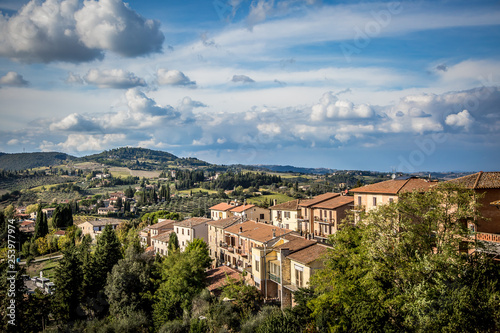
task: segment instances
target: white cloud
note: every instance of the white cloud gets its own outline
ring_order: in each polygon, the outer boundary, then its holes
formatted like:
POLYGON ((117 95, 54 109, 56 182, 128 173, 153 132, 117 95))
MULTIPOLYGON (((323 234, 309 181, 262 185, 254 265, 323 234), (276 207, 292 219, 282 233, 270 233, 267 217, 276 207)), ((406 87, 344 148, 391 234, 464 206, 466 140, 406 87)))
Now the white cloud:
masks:
POLYGON ((7 74, 2 77, 0 77, 0 85, 12 86, 17 87, 24 87, 26 86, 30 83, 24 79, 23 76, 13 71, 9 71, 7 74))
POLYGON ((373 117, 375 113, 369 105, 365 104, 355 105, 351 102, 346 100, 341 100, 331 92, 327 92, 322 97, 319 104, 313 105, 311 113, 311 121, 323 121, 327 119, 368 119, 373 117))
POLYGON ((69 131, 86 132, 98 130, 101 128, 96 121, 80 114, 74 113, 67 116, 58 122, 50 124, 49 128, 52 131, 69 131))
POLYGON ((16 145, 20 143, 21 142, 17 139, 12 139, 8 141, 7 144, 8 145, 16 145))
POLYGON ((139 78, 132 73, 121 69, 101 70, 95 69, 91 69, 84 77, 85 81, 90 84, 95 85, 101 88, 109 88, 126 89, 139 86, 146 86, 146 82, 141 78, 139 78))
POLYGON ((452 126, 460 127, 464 127, 467 131, 474 121, 474 119, 468 111, 469 110, 464 110, 456 114, 451 114, 447 116, 445 121, 447 125, 452 126))
POLYGON ((42 2, 32 0, 14 15, 10 17, 0 14, 0 55, 25 62, 51 62, 56 61, 79 62, 103 58, 103 51, 109 50, 126 57, 132 57, 161 51, 164 36, 159 29, 159 22, 145 19, 128 7, 120 0, 114 0, 84 1, 82 6, 79 0, 46 0, 42 2))
POLYGON ((239 83, 237 82, 247 83, 251 83, 255 82, 254 80, 249 77, 245 75, 233 75, 232 80, 230 81, 234 82, 239 83))
POLYGON ((156 74, 157 78, 158 85, 167 85, 188 86, 196 86, 196 82, 189 79, 185 74, 178 70, 169 70, 162 68, 158 69, 156 74))
POLYGON ((76 74, 72 73, 74 72, 70 72, 69 71, 68 76, 65 81, 68 84, 74 84, 79 85, 84 83, 84 81, 80 75, 76 74))

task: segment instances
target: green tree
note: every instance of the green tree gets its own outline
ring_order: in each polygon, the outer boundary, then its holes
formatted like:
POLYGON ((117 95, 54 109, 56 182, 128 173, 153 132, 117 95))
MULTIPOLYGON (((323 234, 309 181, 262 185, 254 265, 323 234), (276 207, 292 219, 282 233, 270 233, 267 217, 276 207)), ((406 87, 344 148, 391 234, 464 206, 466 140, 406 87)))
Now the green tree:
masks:
POLYGON ((170 235, 167 249, 169 254, 172 253, 179 251, 179 244, 177 234, 174 232, 173 231, 170 235))
POLYGON ((84 262, 84 272, 83 291, 85 310, 90 317, 100 317, 106 313, 108 305, 104 293, 104 288, 106 284, 108 273, 111 273, 114 266, 122 257, 122 253, 121 244, 114 230, 109 223, 98 237, 95 252, 84 262))
POLYGON ((33 236, 34 241, 35 240, 48 234, 49 230, 48 231, 48 226, 46 214, 42 211, 41 207, 40 205, 37 211, 37 217, 35 223, 35 228, 33 236))
POLYGON ((53 223, 54 228, 65 229, 65 228, 73 225, 73 214, 70 206, 68 205, 58 205, 54 211, 52 218, 52 225, 53 223))
POLYGON ((318 328, 334 332, 351 331, 355 332, 446 331, 498 331, 500 308, 491 300, 500 298, 500 281, 499 268, 493 265, 490 259, 478 252, 479 244, 469 243, 472 254, 459 252, 461 243, 471 235, 464 221, 475 221, 477 217, 475 194, 471 191, 451 185, 441 185, 423 193, 414 192, 401 195, 397 203, 382 206, 366 215, 356 227, 346 226, 331 238, 334 250, 329 251, 324 268, 312 277, 311 282, 317 296, 309 302, 318 328))
POLYGON ((184 311, 189 312, 193 298, 203 290, 206 286, 205 271, 210 265, 210 259, 207 250, 194 247, 191 250, 183 252, 170 252, 161 265, 161 271, 162 281, 160 286, 155 295, 155 303, 153 307, 153 315, 155 327, 160 328, 165 322, 182 317, 184 311))

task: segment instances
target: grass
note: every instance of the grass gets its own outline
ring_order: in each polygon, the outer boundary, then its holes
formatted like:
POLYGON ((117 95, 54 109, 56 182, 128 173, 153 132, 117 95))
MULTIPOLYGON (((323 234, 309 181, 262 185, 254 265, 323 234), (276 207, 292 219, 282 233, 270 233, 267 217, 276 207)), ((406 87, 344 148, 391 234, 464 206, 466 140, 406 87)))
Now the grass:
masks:
MULTIPOLYGON (((43 271, 43 276, 52 279, 55 277, 55 270, 58 265, 59 259, 51 259, 46 261, 35 263, 31 263, 27 269, 27 272, 30 277, 39 276, 40 276, 40 271, 43 271)), ((39 258, 41 257, 36 257, 39 258)))
POLYGON ((275 203, 272 202, 276 199, 278 205, 279 204, 289 201, 293 200, 295 199, 284 194, 276 193, 274 194, 267 195, 252 197, 247 199, 247 202, 254 204, 261 204, 267 199, 271 206, 275 203))
POLYGON ((49 190, 51 188, 55 187, 59 185, 63 185, 68 184, 75 183, 77 182, 70 182, 66 183, 61 183, 55 184, 43 185, 28 189, 31 191, 37 192, 41 192, 44 190, 41 188, 45 188, 45 191, 49 190))
POLYGON ((193 195, 194 193, 205 192, 205 193, 208 192, 209 194, 213 194, 218 192, 214 190, 209 190, 201 188, 192 188, 194 189, 182 190, 175 192, 180 195, 181 194, 190 194, 192 191, 193 195))
POLYGON ((121 167, 111 167, 109 170, 113 177, 118 178, 124 178, 130 176, 131 176, 131 172, 129 168, 121 167))

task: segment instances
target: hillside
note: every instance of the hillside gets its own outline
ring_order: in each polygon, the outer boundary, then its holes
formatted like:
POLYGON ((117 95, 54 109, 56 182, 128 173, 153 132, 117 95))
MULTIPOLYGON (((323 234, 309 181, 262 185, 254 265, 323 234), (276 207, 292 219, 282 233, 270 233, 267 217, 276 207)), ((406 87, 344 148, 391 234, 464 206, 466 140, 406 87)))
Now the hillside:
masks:
POLYGON ((209 163, 193 158, 180 158, 168 152, 153 150, 142 148, 122 147, 83 157, 78 159, 79 162, 95 162, 111 166, 128 167, 131 169, 144 169, 148 170, 153 169, 162 169, 171 166, 183 166, 188 167, 209 166, 209 163))
POLYGON ((61 164, 71 160, 75 160, 76 157, 63 153, 57 152, 36 152, 32 153, 16 153, 12 154, 0 153, 0 169, 5 170, 10 170, 14 171, 42 167, 47 167, 61 164))

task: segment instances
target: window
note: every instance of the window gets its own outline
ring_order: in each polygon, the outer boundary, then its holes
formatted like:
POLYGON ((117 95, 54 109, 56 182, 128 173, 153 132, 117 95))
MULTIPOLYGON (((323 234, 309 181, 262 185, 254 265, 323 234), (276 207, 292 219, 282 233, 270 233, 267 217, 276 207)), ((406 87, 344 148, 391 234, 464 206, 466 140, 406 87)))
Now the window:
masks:
POLYGON ((179 234, 179 230, 180 229, 176 228, 176 233, 179 234))
POLYGON ((184 234, 184 229, 181 229, 181 232, 183 236, 184 234))
POLYGON ((394 199, 393 198, 389 198, 389 203, 393 203, 394 199))
POLYGON ((187 231, 187 235, 189 236, 189 228, 187 231))
POLYGON ((373 206, 376 206, 377 204, 377 198, 375 197, 373 197, 373 206))
POLYGON ((295 266, 295 278, 296 286, 298 287, 302 287, 303 285, 303 267, 296 265, 295 266))
POLYGON ((260 214, 260 218, 261 220, 264 219, 264 214, 260 214))
POLYGON ((361 206, 362 200, 361 196, 358 196, 358 206, 361 206))
POLYGON ((260 265, 260 261, 256 260, 255 263, 255 271, 258 272, 259 272, 260 265))
POLYGON ((290 218, 290 212, 284 212, 284 217, 286 218, 290 218))

